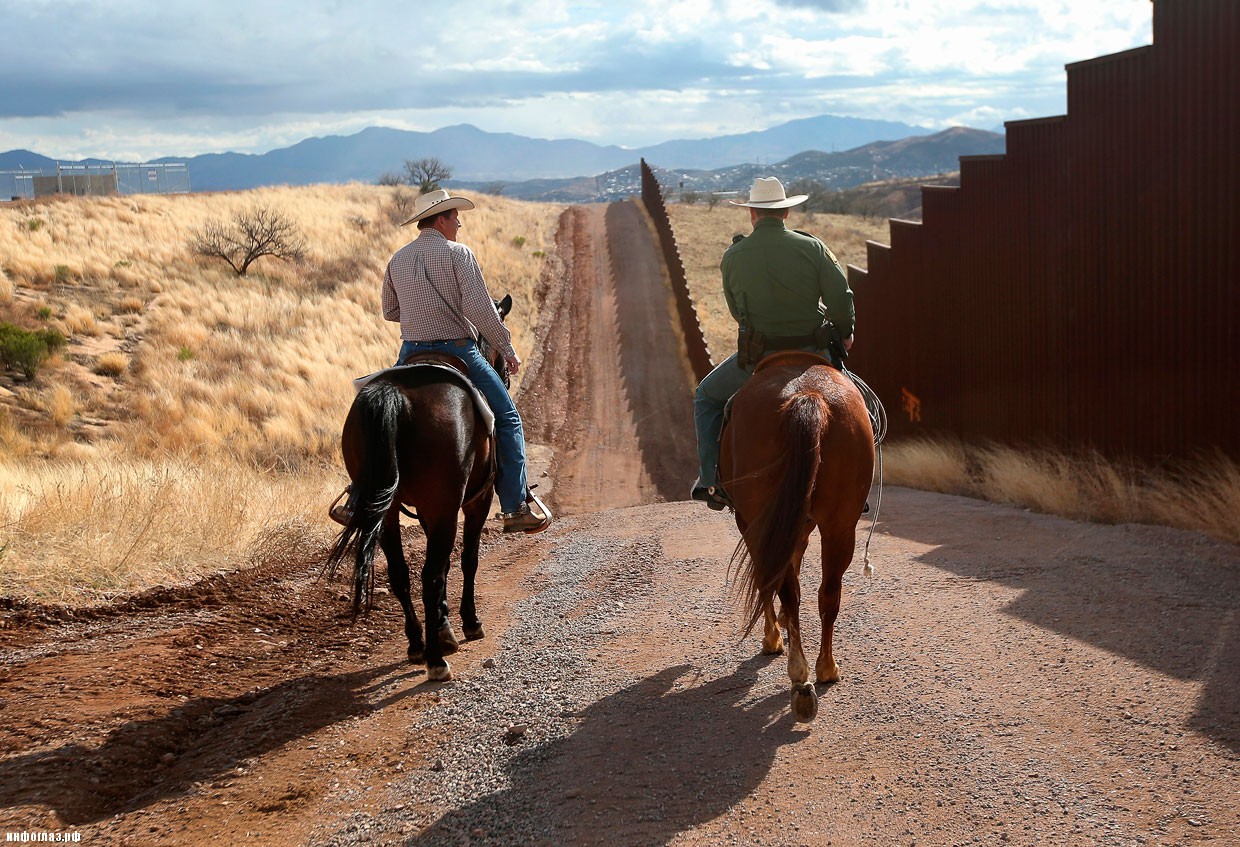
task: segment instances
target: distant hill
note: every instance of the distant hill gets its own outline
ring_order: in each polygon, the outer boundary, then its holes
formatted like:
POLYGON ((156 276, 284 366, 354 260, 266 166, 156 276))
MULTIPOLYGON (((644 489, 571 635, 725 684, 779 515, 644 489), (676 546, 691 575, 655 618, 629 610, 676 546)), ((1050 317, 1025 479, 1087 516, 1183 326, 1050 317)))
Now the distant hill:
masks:
MULTIPOLYGON (((373 126, 353 135, 309 138, 291 146, 260 154, 223 153, 188 157, 167 156, 153 162, 184 162, 188 164, 192 190, 237 190, 273 184, 297 185, 357 181, 374 183, 384 173, 402 173, 405 160, 435 156, 450 166, 457 181, 476 183, 493 181, 518 182, 552 179, 585 179, 636 164, 642 158, 674 170, 718 168, 744 162, 777 162, 805 150, 839 151, 871 142, 929 134, 929 129, 899 123, 828 115, 789 122, 760 131, 695 140, 677 140, 635 149, 597 145, 586 141, 534 139, 509 133, 492 133, 464 124, 421 133, 373 126)), ((19 150, 0 154, 0 170, 55 168, 56 161, 29 151, 19 150)))
MULTIPOLYGON (((656 160, 646 159, 667 193, 677 193, 682 189, 702 193, 746 191, 756 176, 778 176, 787 186, 799 180, 812 180, 836 191, 868 183, 898 179, 920 180, 959 171, 959 156, 1004 153, 1005 136, 982 130, 957 127, 933 134, 871 143, 840 152, 803 151, 770 165, 742 164, 712 170, 668 168, 656 160)), ((505 184, 502 194, 520 199, 560 202, 600 202, 640 193, 640 174, 636 163, 589 179, 529 181, 505 184)), ((452 181, 459 189, 484 190, 493 187, 486 184, 452 181)), ((892 206, 909 213, 906 200, 893 200, 892 206)), ((916 206, 921 194, 916 191, 916 206)))
POLYGON ((0 153, 0 170, 8 171, 55 170, 58 161, 26 150, 22 149, 0 153))

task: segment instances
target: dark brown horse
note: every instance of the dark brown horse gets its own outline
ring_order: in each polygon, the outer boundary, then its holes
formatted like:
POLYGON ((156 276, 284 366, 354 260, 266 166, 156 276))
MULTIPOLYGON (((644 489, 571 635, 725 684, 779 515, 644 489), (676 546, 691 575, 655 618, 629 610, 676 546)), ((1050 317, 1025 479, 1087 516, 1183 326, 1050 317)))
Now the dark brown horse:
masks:
MULTIPOLYGON (((475 586, 481 534, 494 497, 495 445, 467 384, 452 369, 453 356, 442 356, 443 364, 404 368, 383 373, 360 389, 345 421, 342 437, 343 458, 350 477, 352 514, 328 557, 328 570, 333 573, 352 547, 355 553, 351 602, 355 612, 371 604, 376 543, 385 553, 390 587, 404 613, 409 661, 427 664, 429 680, 451 680, 451 669, 445 658, 460 647, 448 617, 446 583, 458 526, 458 513, 464 512, 461 561, 463 579, 460 612, 465 639, 481 639, 485 633, 476 611, 475 586), (426 535, 426 552, 421 574, 421 596, 426 622, 426 640, 411 597, 410 572, 402 546, 400 522, 402 507, 414 512, 426 535)), ((507 381, 503 361, 482 345, 481 351, 507 381)), ((507 297, 499 307, 502 318, 512 301, 507 297)))
POLYGON ((732 401, 731 415, 722 436, 719 480, 735 502, 737 523, 743 537, 734 556, 749 615, 746 633, 764 619, 763 653, 778 654, 785 650, 779 624, 787 626, 793 715, 800 721, 811 721, 817 713, 817 694, 809 679, 799 617, 801 564, 813 528, 820 530, 823 576, 817 596, 822 631, 821 646, 815 667, 816 683, 833 683, 839 680, 839 668, 832 651, 833 628, 840 606, 843 575, 853 559, 856 527, 871 483, 875 453, 871 423, 862 396, 850 378, 813 353, 785 352, 765 358, 732 401), (773 608, 776 595, 781 603, 778 619, 773 608))

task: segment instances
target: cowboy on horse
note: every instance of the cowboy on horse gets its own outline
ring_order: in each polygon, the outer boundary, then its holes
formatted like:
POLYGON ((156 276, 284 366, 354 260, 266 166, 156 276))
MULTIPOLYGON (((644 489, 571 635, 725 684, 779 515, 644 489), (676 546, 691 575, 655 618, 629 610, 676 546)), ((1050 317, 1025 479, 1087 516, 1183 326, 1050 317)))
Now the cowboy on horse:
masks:
POLYGON ((737 236, 724 255, 720 266, 725 297, 731 314, 738 323, 738 349, 707 375, 696 389, 694 405, 700 472, 690 496, 719 511, 732 503, 716 477, 725 405, 750 378, 763 355, 780 350, 804 350, 820 354, 840 367, 853 341, 854 314, 853 295, 842 267, 830 249, 813 235, 786 227, 789 210, 807 200, 807 195, 788 196, 777 177, 756 178, 746 202, 729 201, 749 210, 753 233, 747 237, 737 236))
MULTIPOLYGON (((419 236, 392 255, 385 272, 382 288, 383 319, 400 323, 402 340, 397 366, 425 353, 446 356, 463 364, 471 382, 483 395, 493 416, 497 451, 495 485, 505 532, 539 533, 550 525, 552 515, 531 492, 527 482, 525 442, 521 417, 506 387, 509 373, 515 374, 522 365, 495 302, 490 295, 474 252, 456 240, 461 226, 460 211, 476 208, 471 200, 439 189, 417 197, 413 216, 401 225, 418 224, 419 236), (489 348, 497 353, 498 371, 485 354, 489 348)), ((332 517, 346 525, 352 502, 332 509, 332 517)))

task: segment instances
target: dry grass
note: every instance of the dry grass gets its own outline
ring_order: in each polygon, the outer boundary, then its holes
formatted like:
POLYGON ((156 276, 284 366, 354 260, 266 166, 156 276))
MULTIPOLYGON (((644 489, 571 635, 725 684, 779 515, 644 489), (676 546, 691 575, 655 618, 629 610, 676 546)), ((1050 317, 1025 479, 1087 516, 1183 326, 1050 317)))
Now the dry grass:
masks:
MULTIPOLYGON (((390 364, 399 346, 399 328, 378 314, 382 271, 390 255, 418 232, 391 223, 399 189, 352 185, 261 189, 248 192, 176 196, 68 198, 0 206, 1 308, 30 328, 55 327, 71 339, 66 355, 46 364, 32 385, 19 386, 7 402, 22 407, 22 422, 0 413, 0 447, 7 463, 0 477, 0 591, 8 595, 88 599, 237 566, 255 539, 293 520, 329 532, 324 508, 345 480, 338 458, 340 426, 353 395, 350 379, 390 364), (261 259, 245 278, 191 254, 186 245, 194 231, 211 221, 225 220, 256 205, 270 205, 296 222, 312 247, 303 264, 261 259), (102 438, 73 429, 73 416, 116 421, 102 438), (81 390, 89 378, 116 385, 116 390, 81 390), (149 520, 151 525, 136 542, 123 540, 149 520), (238 496, 249 503, 244 517, 232 506, 238 496), (128 354, 115 350, 121 338, 129 339, 128 354)), ((476 252, 493 294, 512 293, 516 305, 508 320, 519 355, 531 354, 537 283, 545 260, 535 252, 552 253, 560 206, 478 195, 476 211, 465 213, 461 240, 476 252)))
POLYGON ((954 441, 915 439, 885 445, 883 453, 885 483, 974 497, 1074 519, 1102 523, 1150 523, 1197 531, 1231 543, 1240 543, 1240 465, 1220 453, 1205 454, 1168 470, 1156 471, 1131 463, 1113 461, 1096 453, 1072 455, 1050 450, 1021 450, 993 445, 973 447, 954 441))
POLYGON ((96 360, 93 368, 95 373, 106 376, 117 377, 122 376, 129 368, 129 358, 125 354, 112 352, 99 355, 96 360))
POLYGON ((86 463, 38 461, 0 466, 0 595, 70 603, 98 601, 156 586, 189 582, 206 573, 230 570, 253 562, 268 552, 260 542, 282 526, 296 525, 323 544, 331 536, 320 515, 339 481, 325 470, 296 476, 270 474, 232 462, 167 461, 144 463, 121 459, 86 463))
MULTIPOLYGON (((704 205, 668 204, 668 210, 682 263, 712 360, 717 363, 735 350, 736 326, 724 300, 719 269, 720 260, 736 233, 747 234, 751 231, 747 210, 722 203, 713 210, 704 205)), ((887 220, 845 215, 807 214, 794 210, 787 221, 790 227, 810 232, 824 242, 845 267, 850 264, 866 267, 866 240, 888 241, 887 220)))

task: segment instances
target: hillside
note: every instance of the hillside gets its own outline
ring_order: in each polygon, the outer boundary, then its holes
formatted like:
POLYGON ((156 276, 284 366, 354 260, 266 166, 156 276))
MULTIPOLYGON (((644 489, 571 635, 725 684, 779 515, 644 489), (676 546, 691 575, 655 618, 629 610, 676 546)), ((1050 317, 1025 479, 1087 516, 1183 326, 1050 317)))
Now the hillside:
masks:
MULTIPOLYGON (((301 185, 358 181, 372 183, 385 173, 402 173, 405 160, 434 157, 450 165, 457 180, 469 183, 555 179, 578 179, 634 165, 642 158, 676 168, 717 168, 743 161, 776 161, 810 149, 832 150, 849 149, 880 139, 903 138, 929 132, 923 128, 899 123, 829 115, 821 115, 742 134, 690 140, 676 140, 639 148, 625 148, 570 139, 553 140, 490 132, 465 124, 420 132, 373 126, 352 135, 308 138, 289 147, 258 154, 228 153, 162 157, 155 162, 187 162, 193 191, 244 189, 267 185, 301 185)), ((0 153, 0 171, 55 168, 56 161, 25 149, 0 153)))
MULTIPOLYGON (((830 190, 842 190, 868 183, 904 179, 935 184, 944 175, 959 171, 960 156, 1002 153, 1005 147, 1004 135, 959 126, 938 133, 872 143, 842 152, 805 151, 773 164, 746 163, 712 170, 669 168, 667 160, 646 159, 669 197, 685 192, 728 194, 746 190, 757 176, 777 175, 787 186, 800 180, 811 180, 830 190)), ((527 200, 576 203, 605 202, 640 193, 640 169, 636 163, 589 178, 503 183, 503 195, 527 200)), ((486 190, 489 184, 454 181, 450 183, 463 189, 486 190)), ((846 211, 833 207, 830 211, 846 211)))

